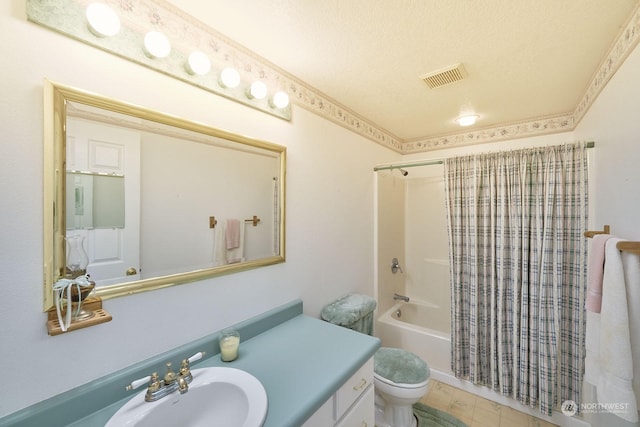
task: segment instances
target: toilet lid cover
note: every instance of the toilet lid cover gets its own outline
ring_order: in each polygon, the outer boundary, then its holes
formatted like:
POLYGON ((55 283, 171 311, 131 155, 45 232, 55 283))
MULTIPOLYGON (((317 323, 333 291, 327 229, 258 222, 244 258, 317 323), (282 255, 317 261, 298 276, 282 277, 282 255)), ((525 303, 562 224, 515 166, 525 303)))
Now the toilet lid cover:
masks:
POLYGON ((374 372, 380 376, 395 383, 412 384, 417 384, 426 381, 430 375, 430 371, 426 362, 416 355, 410 352, 401 349, 381 347, 374 355, 374 372))

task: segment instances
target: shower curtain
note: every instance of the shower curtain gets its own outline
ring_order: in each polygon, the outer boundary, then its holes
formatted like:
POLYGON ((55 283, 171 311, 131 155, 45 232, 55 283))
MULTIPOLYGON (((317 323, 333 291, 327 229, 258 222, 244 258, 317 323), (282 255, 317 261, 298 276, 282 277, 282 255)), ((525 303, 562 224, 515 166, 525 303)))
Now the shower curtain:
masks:
POLYGON ((458 157, 445 160, 445 188, 448 223, 452 303, 452 370, 456 376, 488 387, 549 415, 555 407, 570 399, 578 403, 584 369, 584 348, 587 239, 583 238, 583 231, 587 229, 588 198, 586 145, 577 143, 558 146, 458 157))

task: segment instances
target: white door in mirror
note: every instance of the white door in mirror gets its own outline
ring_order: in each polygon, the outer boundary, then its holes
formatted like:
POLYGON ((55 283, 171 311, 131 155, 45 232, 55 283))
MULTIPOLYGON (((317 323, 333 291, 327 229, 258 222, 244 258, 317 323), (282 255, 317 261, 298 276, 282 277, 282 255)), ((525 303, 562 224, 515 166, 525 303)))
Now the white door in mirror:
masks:
POLYGON ((144 402, 144 396, 147 391, 142 391, 129 400, 109 421, 105 427, 124 427, 190 426, 194 427, 217 426, 261 427, 265 421, 268 405, 267 393, 261 382, 251 374, 235 368, 217 367, 192 370, 193 378, 187 393, 181 394, 177 391, 155 402, 144 402))
POLYGON ((91 221, 85 226, 86 220, 78 220, 70 203, 74 201, 74 190, 67 185, 67 235, 81 235, 85 238, 87 251, 90 261, 87 271, 98 286, 137 280, 141 278, 137 270, 135 275, 129 275, 125 272, 134 265, 139 270, 140 257, 140 133, 119 126, 102 124, 68 116, 67 125, 67 171, 80 171, 80 174, 99 174, 105 177, 114 176, 124 177, 124 200, 116 200, 107 193, 101 198, 97 197, 98 188, 94 185, 85 190, 88 207, 81 212, 97 219, 108 214, 109 210, 106 205, 118 204, 124 212, 124 227, 103 227, 91 221))

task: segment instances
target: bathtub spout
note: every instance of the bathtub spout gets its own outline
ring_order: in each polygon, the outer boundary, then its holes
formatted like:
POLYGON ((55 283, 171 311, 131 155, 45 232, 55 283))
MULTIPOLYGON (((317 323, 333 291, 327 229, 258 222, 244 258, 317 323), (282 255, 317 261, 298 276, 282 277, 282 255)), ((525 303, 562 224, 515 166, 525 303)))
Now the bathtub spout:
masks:
POLYGON ((399 301, 409 302, 409 297, 395 293, 393 297, 395 301, 399 301))

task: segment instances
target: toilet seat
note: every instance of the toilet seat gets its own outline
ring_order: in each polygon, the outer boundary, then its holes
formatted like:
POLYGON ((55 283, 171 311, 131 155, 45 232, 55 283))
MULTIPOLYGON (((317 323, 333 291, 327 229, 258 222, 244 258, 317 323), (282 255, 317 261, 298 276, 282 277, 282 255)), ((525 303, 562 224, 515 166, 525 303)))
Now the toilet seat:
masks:
POLYGON ((382 347, 374 354, 374 376, 379 380, 391 386, 410 389, 420 388, 426 386, 430 377, 430 371, 428 365, 419 357, 413 353, 401 349, 382 347))
POLYGON ((393 387, 401 388, 406 389, 416 389, 426 387, 430 379, 428 378, 422 382, 418 383, 397 383, 390 380, 381 375, 374 372, 374 378, 379 381, 393 387))

